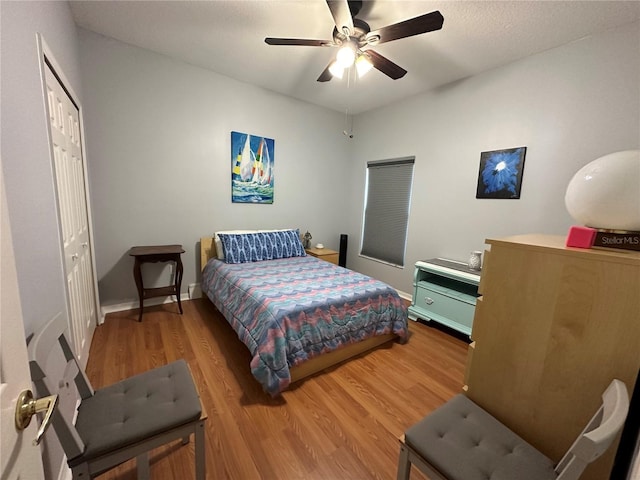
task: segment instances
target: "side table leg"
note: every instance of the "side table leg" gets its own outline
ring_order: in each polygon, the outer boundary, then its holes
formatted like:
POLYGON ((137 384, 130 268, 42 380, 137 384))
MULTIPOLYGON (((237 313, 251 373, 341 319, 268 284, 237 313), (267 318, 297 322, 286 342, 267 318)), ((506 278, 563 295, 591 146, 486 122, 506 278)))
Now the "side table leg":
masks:
POLYGON ((181 301, 181 285, 183 274, 183 265, 181 261, 180 254, 176 261, 176 269, 175 284, 177 300, 179 308, 180 314, 184 313, 183 312, 181 301))
POLYGON ((139 314, 138 321, 140 322, 142 321, 143 307, 143 300, 144 296, 143 291, 143 285, 141 271, 141 263, 138 257, 135 257, 134 268, 134 277, 138 293, 139 299, 139 314))

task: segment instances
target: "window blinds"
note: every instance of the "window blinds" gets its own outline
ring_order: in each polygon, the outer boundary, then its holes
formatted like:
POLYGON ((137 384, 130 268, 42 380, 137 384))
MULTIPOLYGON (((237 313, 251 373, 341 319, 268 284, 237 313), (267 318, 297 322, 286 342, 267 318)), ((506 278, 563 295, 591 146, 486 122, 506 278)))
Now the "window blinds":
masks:
POLYGON ((367 162, 367 182, 361 255, 399 266, 404 266, 404 259, 413 173, 414 157, 399 159, 367 162))

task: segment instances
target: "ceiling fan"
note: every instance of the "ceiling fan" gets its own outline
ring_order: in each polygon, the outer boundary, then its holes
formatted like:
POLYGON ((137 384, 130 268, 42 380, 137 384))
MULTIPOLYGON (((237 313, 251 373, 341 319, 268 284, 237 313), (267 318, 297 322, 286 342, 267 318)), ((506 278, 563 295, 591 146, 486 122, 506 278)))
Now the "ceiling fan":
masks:
POLYGON ((344 70, 355 63, 359 76, 363 76, 373 67, 395 80, 403 77, 407 71, 370 48, 373 46, 395 40, 442 29, 444 18, 438 10, 372 31, 366 22, 356 17, 362 6, 362 0, 326 0, 335 23, 333 31, 332 40, 323 40, 265 37, 265 42, 270 45, 336 47, 340 47, 335 60, 328 65, 318 78, 319 83, 329 81, 334 76, 341 78, 344 70))

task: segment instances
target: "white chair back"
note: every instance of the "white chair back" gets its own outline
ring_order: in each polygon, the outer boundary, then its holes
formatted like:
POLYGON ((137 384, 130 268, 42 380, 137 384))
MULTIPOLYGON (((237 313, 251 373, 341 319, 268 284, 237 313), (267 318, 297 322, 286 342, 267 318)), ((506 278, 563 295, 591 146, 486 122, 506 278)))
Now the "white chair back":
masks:
POLYGON ((558 480, 577 480, 588 464, 600 457, 609 447, 623 426, 629 409, 629 399, 626 387, 622 381, 614 379, 602 395, 603 402, 601 406, 565 455, 558 464, 555 470, 558 475, 558 480))

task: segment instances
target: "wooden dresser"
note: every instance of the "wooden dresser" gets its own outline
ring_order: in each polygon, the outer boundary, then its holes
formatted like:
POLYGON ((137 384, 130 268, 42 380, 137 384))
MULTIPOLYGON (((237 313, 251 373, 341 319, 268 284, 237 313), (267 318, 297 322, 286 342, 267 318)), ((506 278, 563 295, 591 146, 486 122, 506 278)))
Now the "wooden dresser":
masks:
MULTIPOLYGON (((598 407, 601 394, 613 377, 623 380, 631 396, 640 366, 640 252, 566 248, 564 236, 524 235, 500 239, 487 239, 490 250, 486 251, 472 331, 465 382, 468 396, 556 462, 571 445, 598 407)), ((608 480, 618 443, 617 439, 611 448, 587 469, 580 480, 608 480)))

